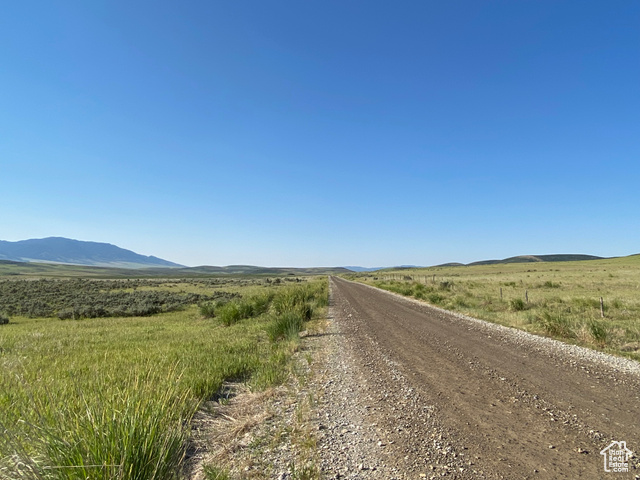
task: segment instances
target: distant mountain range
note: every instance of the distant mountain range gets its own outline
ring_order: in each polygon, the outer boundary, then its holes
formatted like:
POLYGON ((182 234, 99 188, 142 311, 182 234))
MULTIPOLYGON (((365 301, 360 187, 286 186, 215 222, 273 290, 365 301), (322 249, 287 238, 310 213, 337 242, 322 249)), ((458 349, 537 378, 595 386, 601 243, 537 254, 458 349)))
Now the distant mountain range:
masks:
POLYGON ((353 272, 367 272, 374 271, 382 269, 387 267, 370 267, 350 266, 346 266, 342 268, 344 268, 353 272))
POLYGON ((551 255, 524 255, 512 257, 500 260, 490 260, 478 261, 467 264, 459 263, 449 263, 438 265, 436 265, 441 267, 446 266, 462 266, 485 265, 497 264, 520 263, 551 262, 556 262, 579 261, 604 259, 606 257, 601 257, 597 256, 580 254, 553 254, 551 255))
POLYGON ((355 272, 370 272, 385 269, 401 269, 420 268, 424 268, 424 267, 413 265, 399 265, 401 266, 387 267, 368 267, 352 266, 348 266, 342 267, 355 272))
POLYGON ((350 272, 346 268, 338 267, 265 267, 246 265, 231 265, 222 267, 218 266, 202 266, 179 269, 178 271, 183 271, 191 275, 196 274, 210 275, 215 274, 250 274, 273 275, 317 275, 346 273, 350 272))
POLYGON ((23 262, 30 262, 98 266, 134 268, 155 267, 183 267, 178 264, 152 256, 146 256, 106 243, 81 241, 58 237, 50 237, 41 239, 32 239, 14 242, 0 241, 0 260, 5 260, 23 262))
POLYGON ((139 267, 135 268, 95 266, 71 264, 23 262, 0 260, 0 277, 5 276, 79 277, 106 278, 152 278, 157 277, 170 278, 259 275, 266 276, 293 276, 342 274, 350 272, 346 269, 339 267, 281 268, 236 265, 221 267, 210 266, 196 267, 139 267))
POLYGON ((44 275, 63 276, 67 275, 123 277, 166 276, 255 275, 319 275, 349 273, 347 269, 340 267, 281 268, 244 265, 188 267, 152 256, 146 256, 106 243, 81 241, 58 237, 41 238, 14 242, 0 241, 0 275, 44 275))
MULTIPOLYGON (((280 275, 335 274, 352 272, 367 272, 391 268, 395 269, 418 268, 412 265, 404 265, 392 267, 361 267, 357 266, 308 268, 286 268, 264 267, 245 265, 188 267, 153 256, 146 256, 106 243, 82 241, 59 237, 40 238, 14 242, 0 241, 0 261, 6 266, 13 262, 119 268, 124 270, 137 269, 153 269, 147 273, 151 275, 165 274, 173 276, 182 274, 187 275, 231 275, 251 274, 280 275)), ((575 254, 558 254, 554 255, 522 255, 499 260, 487 260, 474 262, 465 265, 484 265, 507 263, 551 262, 568 261, 595 260, 605 258, 591 255, 575 254)), ((466 264, 461 263, 448 263, 437 266, 462 266, 466 264)), ((43 265, 37 269, 44 269, 43 265)))
MULTIPOLYGON (((554 254, 552 255, 524 255, 512 257, 500 260, 486 260, 473 262, 468 264, 453 262, 437 265, 434 266, 438 267, 465 266, 498 264, 517 263, 548 262, 585 261, 586 260, 596 260, 606 258, 597 256, 581 254, 554 254)), ((354 272, 369 272, 386 269, 393 270, 416 268, 426 268, 410 265, 402 265, 391 267, 376 267, 372 268, 355 266, 346 266, 345 268, 354 272)))

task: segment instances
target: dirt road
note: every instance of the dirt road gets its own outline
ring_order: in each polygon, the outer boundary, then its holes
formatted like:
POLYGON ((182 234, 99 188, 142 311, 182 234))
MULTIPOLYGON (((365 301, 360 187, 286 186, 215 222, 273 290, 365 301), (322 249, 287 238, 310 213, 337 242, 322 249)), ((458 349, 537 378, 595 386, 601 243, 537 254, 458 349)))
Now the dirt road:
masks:
MULTIPOLYGON (((358 409, 361 425, 353 426, 368 443, 361 448, 368 455, 377 455, 381 461, 378 469, 361 464, 358 472, 348 476, 359 478, 387 477, 406 478, 596 478, 639 478, 640 430, 640 369, 638 364, 445 312, 399 296, 338 278, 331 278, 332 315, 340 342, 340 355, 351 358, 349 370, 353 391, 345 401, 350 408, 358 409), (629 462, 629 473, 604 473, 604 457, 599 453, 613 441, 625 441, 628 448, 637 454, 629 462)), ((348 434, 349 426, 341 432, 348 434)))

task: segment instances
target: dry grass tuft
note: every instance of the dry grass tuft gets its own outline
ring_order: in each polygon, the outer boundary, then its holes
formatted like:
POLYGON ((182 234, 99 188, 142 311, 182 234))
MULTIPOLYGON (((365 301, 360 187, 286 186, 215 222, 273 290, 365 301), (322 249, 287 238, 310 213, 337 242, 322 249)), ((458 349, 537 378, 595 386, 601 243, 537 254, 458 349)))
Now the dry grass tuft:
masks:
POLYGON ((191 480, 205 480, 204 466, 210 464, 226 467, 230 465, 233 456, 239 451, 248 447, 253 439, 253 433, 256 427, 269 420, 273 415, 268 406, 273 399, 283 395, 284 387, 270 388, 261 392, 253 392, 243 383, 225 383, 223 388, 224 396, 215 400, 205 402, 202 409, 195 414, 192 424, 192 443, 189 450, 190 456, 185 467, 185 477, 191 480))

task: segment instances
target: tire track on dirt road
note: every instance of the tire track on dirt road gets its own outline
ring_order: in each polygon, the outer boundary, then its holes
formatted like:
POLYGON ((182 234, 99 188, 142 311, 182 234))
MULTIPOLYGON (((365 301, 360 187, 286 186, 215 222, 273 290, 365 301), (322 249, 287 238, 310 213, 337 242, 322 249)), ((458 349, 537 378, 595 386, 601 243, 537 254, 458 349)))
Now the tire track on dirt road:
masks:
POLYGON ((418 478, 418 470, 424 476, 448 476, 456 478, 633 478, 640 472, 637 457, 640 450, 640 364, 616 358, 447 312, 364 285, 332 277, 331 282, 334 321, 345 342, 345 354, 351 355, 359 371, 359 395, 385 432, 385 460, 394 463, 399 478, 418 478), (604 472, 601 450, 614 440, 624 441, 637 456, 629 461, 629 474, 609 474, 604 472), (380 378, 393 378, 402 376, 405 390, 413 393, 414 400, 402 403, 393 398, 394 382, 382 386, 380 378))

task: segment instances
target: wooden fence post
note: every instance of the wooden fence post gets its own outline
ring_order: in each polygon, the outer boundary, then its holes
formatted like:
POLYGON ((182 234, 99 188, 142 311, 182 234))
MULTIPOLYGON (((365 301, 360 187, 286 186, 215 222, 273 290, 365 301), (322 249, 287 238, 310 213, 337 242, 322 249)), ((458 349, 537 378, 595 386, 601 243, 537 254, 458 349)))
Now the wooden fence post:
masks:
POLYGON ((604 306, 603 297, 600 297, 600 306, 601 318, 603 318, 605 317, 604 310, 604 306))

